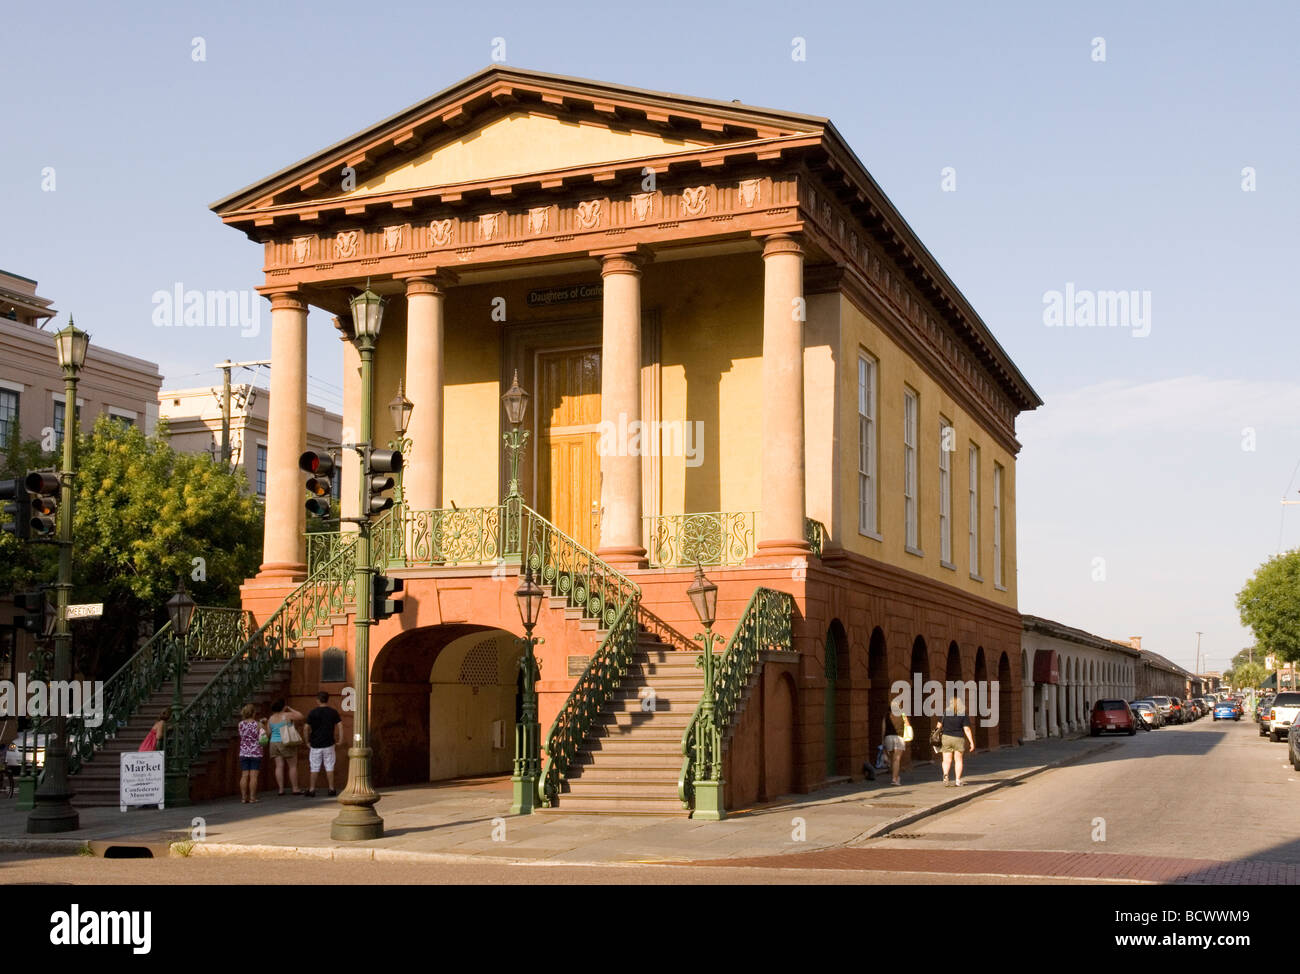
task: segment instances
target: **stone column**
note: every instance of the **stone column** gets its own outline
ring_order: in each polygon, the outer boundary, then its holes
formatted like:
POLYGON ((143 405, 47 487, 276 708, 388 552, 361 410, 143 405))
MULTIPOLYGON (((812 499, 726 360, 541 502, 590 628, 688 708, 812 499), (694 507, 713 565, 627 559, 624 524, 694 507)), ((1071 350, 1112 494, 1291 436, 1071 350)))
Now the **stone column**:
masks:
POLYGON ((1022 680, 1022 740, 1031 741, 1037 739, 1035 714, 1033 703, 1033 680, 1022 680))
MULTIPOLYGON (((602 256, 603 300, 601 384, 601 424, 612 424, 618 435, 612 438, 615 443, 629 443, 634 422, 639 427, 641 404, 641 269, 644 259, 627 252, 602 256)), ((639 453, 625 456, 616 453, 600 456, 602 480, 600 534, 597 555, 612 565, 625 568, 646 568, 646 552, 642 542, 642 492, 641 459, 639 453)))
POLYGON ((441 281, 428 277, 417 277, 406 280, 407 316, 405 391, 413 406, 407 436, 411 443, 403 475, 403 491, 409 510, 433 510, 441 508, 443 452, 444 310, 445 291, 441 281))
POLYGON ((1048 717, 1048 737, 1061 737, 1061 731, 1058 722, 1058 696, 1060 689, 1059 685, 1049 684, 1044 686, 1049 696, 1048 717))
POLYGON ((299 476, 298 461, 306 446, 306 418, 307 304, 296 292, 278 292, 271 296, 272 342, 263 559, 258 578, 305 578, 305 475, 299 476))
POLYGON ((803 251, 796 238, 786 233, 767 237, 763 250, 764 274, 762 423, 763 428, 761 504, 757 552, 760 559, 783 559, 809 555, 810 549, 804 536, 805 504, 805 452, 804 431, 803 334, 806 315, 803 288, 803 251))
MULTIPOLYGON (((342 332, 343 390, 342 441, 350 443, 356 442, 360 425, 361 403, 360 354, 347 329, 336 318, 336 326, 342 332)), ((345 519, 359 517, 359 495, 361 472, 361 459, 354 450, 346 449, 341 452, 340 489, 340 512, 345 519)), ((343 522, 340 530, 347 533, 354 533, 359 529, 356 523, 343 522)))

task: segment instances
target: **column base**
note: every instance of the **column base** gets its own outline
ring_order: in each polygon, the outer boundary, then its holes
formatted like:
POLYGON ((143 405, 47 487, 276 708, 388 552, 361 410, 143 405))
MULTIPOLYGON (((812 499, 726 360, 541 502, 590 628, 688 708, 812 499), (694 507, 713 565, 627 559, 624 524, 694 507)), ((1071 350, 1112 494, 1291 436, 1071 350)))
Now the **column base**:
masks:
POLYGON ((691 816, 692 819, 704 821, 722 821, 725 817, 725 810, 722 806, 722 781, 696 781, 693 786, 694 792, 694 809, 691 816))
POLYGON ((774 565, 800 559, 807 560, 813 552, 807 541, 800 539, 776 539, 758 542, 755 555, 746 560, 746 565, 774 565))
POLYGON ((649 567, 645 548, 637 547, 602 547, 597 549, 596 553, 599 558, 615 568, 642 569, 649 567))
POLYGON ((305 563, 292 562, 290 563, 264 563, 259 566, 258 574, 252 579, 245 581, 245 585, 252 587, 268 586, 282 584, 287 581, 300 582, 307 578, 307 567, 305 563))

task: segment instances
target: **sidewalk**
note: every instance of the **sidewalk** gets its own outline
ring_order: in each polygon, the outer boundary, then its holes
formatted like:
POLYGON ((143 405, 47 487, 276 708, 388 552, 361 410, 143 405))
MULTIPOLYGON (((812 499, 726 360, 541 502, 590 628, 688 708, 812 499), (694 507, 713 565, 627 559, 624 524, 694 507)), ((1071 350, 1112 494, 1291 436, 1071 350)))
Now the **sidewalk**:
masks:
POLYGON ((154 855, 165 855, 169 844, 191 839, 196 819, 202 819, 202 839, 172 849, 172 854, 389 860, 476 859, 578 863, 676 862, 767 856, 845 847, 884 833, 1039 772, 1106 751, 1119 742, 1086 738, 1034 742, 1020 747, 976 754, 967 766, 967 786, 943 788, 937 764, 915 766, 899 788, 888 785, 888 772, 879 772, 876 782, 841 783, 786 801, 737 810, 721 822, 696 822, 689 818, 542 813, 509 817, 510 780, 499 777, 406 787, 385 791, 377 808, 386 825, 383 838, 359 843, 332 842, 329 828, 339 806, 320 791, 315 799, 264 792, 252 806, 232 799, 167 810, 100 808, 81 809, 81 830, 59 836, 30 836, 25 833, 26 815, 7 803, 0 812, 0 853, 78 852, 87 844, 101 856, 110 845, 150 846, 154 855))

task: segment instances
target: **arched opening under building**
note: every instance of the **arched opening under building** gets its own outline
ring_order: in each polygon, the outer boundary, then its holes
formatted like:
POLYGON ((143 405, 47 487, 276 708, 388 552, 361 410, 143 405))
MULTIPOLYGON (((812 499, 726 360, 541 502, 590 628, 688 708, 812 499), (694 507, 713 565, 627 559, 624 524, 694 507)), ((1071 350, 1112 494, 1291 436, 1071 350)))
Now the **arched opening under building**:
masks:
POLYGON ((997 739, 1000 746, 1005 747, 1013 746, 1016 741, 1015 725, 1021 720, 1021 714, 1012 710, 1016 699, 1008 653, 1004 652, 1000 656, 998 668, 998 714, 997 739))
POLYGON ((378 787, 511 772, 515 722, 521 705, 518 660, 520 652, 515 635, 506 631, 467 623, 419 628, 401 633, 384 646, 376 657, 371 679, 372 782, 378 787))
MULTIPOLYGON (((976 683, 976 703, 991 700, 987 668, 983 647, 979 646, 977 650, 974 669, 974 679, 976 683)), ((974 709, 970 709, 970 717, 974 738, 978 749, 989 749, 989 729, 985 724, 985 716, 974 709)))
MULTIPOLYGON (((929 739, 932 719, 921 710, 909 716, 915 727, 911 753, 914 760, 929 761, 932 755, 929 739)), ((923 685, 930 679, 930 668, 927 647, 923 637, 917 636, 914 641, 910 661, 910 671, 907 675, 908 686, 923 685)))

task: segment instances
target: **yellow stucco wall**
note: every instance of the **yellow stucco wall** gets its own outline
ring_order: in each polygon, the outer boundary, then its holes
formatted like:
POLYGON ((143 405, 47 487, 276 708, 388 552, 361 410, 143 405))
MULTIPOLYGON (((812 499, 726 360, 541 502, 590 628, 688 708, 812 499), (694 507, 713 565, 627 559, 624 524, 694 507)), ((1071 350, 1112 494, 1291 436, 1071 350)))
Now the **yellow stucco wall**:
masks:
POLYGON ((847 297, 840 296, 840 390, 840 542, 845 548, 904 568, 1008 606, 1016 606, 1015 541, 1015 484, 1014 457, 1001 447, 942 388, 847 297), (858 531, 858 358, 861 350, 877 359, 877 465, 879 538, 858 531), (918 525, 921 556, 906 551, 904 509, 904 387, 910 387, 918 396, 918 525), (941 416, 953 423, 955 449, 951 457, 952 501, 952 566, 940 564, 939 453, 941 416), (979 446, 980 580, 972 577, 969 554, 969 445, 979 446), (1003 591, 995 588, 993 568, 993 490, 995 462, 1003 467, 1003 591))

